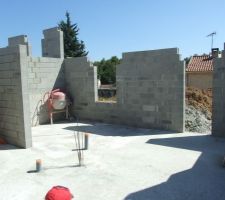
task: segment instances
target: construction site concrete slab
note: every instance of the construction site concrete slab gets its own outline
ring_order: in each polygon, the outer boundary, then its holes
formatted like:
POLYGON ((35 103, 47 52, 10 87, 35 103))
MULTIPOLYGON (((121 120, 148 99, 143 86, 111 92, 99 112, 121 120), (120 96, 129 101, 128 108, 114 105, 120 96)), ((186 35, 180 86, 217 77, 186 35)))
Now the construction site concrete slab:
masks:
POLYGON ((0 146, 0 200, 37 200, 44 199, 45 195, 50 188, 56 185, 62 185, 69 188, 74 195, 76 200, 166 200, 220 200, 225 199, 225 170, 222 166, 222 159, 225 153, 225 139, 215 138, 208 134, 186 133, 177 133, 145 129, 138 129, 114 125, 95 123, 73 123, 64 123, 60 124, 48 125, 39 126, 32 128, 33 142, 33 147, 29 149, 19 149, 13 146, 7 145, 0 146), (89 149, 84 152, 84 162, 85 166, 78 167, 77 151, 71 151, 76 148, 74 137, 74 131, 85 132, 90 133, 89 142, 89 149), (35 163, 37 159, 42 159, 42 170, 38 173, 33 172, 36 168, 35 163))

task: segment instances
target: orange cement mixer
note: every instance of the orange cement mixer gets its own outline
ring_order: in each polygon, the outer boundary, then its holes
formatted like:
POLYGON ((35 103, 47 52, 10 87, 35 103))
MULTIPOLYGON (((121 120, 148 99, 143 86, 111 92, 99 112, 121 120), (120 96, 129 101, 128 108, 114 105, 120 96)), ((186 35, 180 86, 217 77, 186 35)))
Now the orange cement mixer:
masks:
POLYGON ((58 89, 57 90, 53 90, 50 94, 50 101, 51 99, 50 103, 53 108, 57 110, 60 110, 65 108, 66 106, 67 101, 66 100, 66 94, 65 94, 58 89))
POLYGON ((48 113, 51 124, 53 124, 53 114, 62 112, 66 112, 66 119, 68 119, 68 102, 66 96, 67 95, 59 90, 61 89, 56 89, 49 92, 47 92, 44 97, 45 100, 47 95, 47 103, 48 113))

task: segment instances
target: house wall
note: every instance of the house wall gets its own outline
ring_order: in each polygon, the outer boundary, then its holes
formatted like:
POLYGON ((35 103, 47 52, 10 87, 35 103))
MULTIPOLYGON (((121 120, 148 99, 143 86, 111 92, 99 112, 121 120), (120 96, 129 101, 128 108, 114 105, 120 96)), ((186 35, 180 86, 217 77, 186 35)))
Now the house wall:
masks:
POLYGON ((28 88, 27 65, 27 45, 18 45, 16 46, 12 46, 0 49, 0 136, 6 139, 7 143, 13 144, 17 146, 27 148, 32 146, 31 128, 30 124, 29 107, 28 88))
POLYGON ((117 68, 117 103, 103 103, 97 101, 97 82, 96 67, 92 66, 90 62, 85 57, 81 58, 75 58, 65 59, 65 77, 67 90, 73 99, 72 113, 80 119, 96 120, 103 122, 122 124, 139 127, 163 129, 183 132, 184 128, 184 87, 185 83, 184 70, 184 62, 180 60, 177 49, 168 49, 149 51, 125 53, 123 55, 121 64, 117 68))
POLYGON ((62 63, 63 63, 63 59, 53 58, 41 57, 38 58, 28 57, 28 66, 29 88, 30 111, 31 122, 31 125, 34 126, 41 124, 43 124, 49 122, 48 112, 46 103, 47 97, 45 94, 50 91, 58 88, 62 90, 63 91, 65 91, 65 84, 63 68, 62 63))
POLYGON ((222 53, 222 57, 220 58, 214 59, 214 64, 213 83, 213 99, 212 104, 213 102, 212 111, 212 135, 217 136, 221 136, 225 137, 225 90, 225 52, 223 49, 222 53))
POLYGON ((195 73, 190 72, 186 72, 186 86, 189 87, 194 87, 202 89, 205 89, 212 88, 213 76, 213 72, 193 72, 195 73))

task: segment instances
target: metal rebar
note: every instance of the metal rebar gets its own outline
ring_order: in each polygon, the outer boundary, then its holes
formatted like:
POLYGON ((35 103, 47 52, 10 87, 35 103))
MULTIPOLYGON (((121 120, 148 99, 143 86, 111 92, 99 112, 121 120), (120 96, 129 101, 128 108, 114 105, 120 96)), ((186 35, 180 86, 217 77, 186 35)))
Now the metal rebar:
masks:
POLYGON ((77 152, 79 164, 79 166, 82 166, 83 164, 84 156, 83 152, 85 143, 84 138, 84 133, 79 131, 78 117, 76 117, 76 123, 77 131, 75 128, 74 133, 74 135, 76 147, 76 149, 75 149, 77 152))
POLYGON ((85 142, 84 146, 84 150, 87 150, 88 148, 89 139, 89 135, 90 134, 86 133, 84 135, 84 144, 85 142))
MULTIPOLYGON (((77 140, 76 131, 74 131, 74 135, 75 141, 76 149, 78 149, 78 144, 77 140)), ((79 160, 79 150, 77 150, 78 162, 79 160)))

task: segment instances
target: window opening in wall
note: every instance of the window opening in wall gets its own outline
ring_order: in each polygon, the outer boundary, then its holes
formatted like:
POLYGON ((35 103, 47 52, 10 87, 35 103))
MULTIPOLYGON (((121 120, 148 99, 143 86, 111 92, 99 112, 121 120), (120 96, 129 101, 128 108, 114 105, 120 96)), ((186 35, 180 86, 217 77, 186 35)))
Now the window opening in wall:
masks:
POLYGON ((109 59, 105 59, 103 58, 102 60, 94 62, 94 66, 98 67, 97 68, 97 75, 98 81, 97 79, 98 93, 98 101, 101 102, 116 102, 116 67, 121 61, 122 60, 115 56, 114 56, 109 59))

